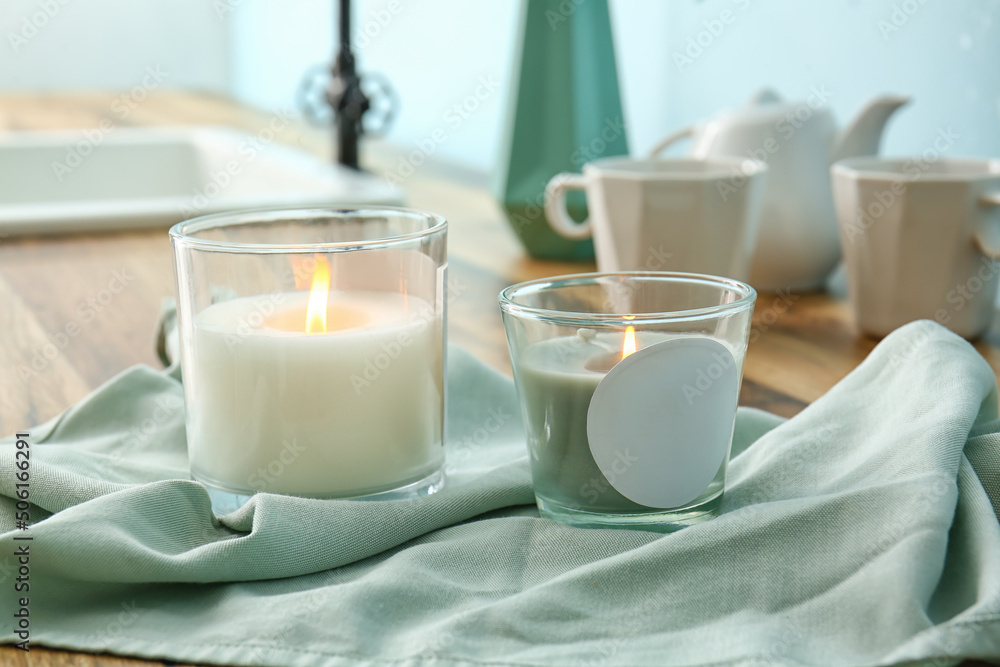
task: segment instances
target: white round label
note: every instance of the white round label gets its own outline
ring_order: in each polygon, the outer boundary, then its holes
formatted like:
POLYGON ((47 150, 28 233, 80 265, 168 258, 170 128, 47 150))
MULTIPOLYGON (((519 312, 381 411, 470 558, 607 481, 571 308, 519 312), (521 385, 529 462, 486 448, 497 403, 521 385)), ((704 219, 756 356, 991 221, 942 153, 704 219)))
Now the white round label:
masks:
POLYGON ((589 406, 587 428, 590 450, 597 465, 612 486, 625 497, 639 504, 655 508, 674 508, 689 503, 705 490, 717 473, 730 446, 739 391, 739 378, 734 357, 727 347, 712 339, 691 337, 664 341, 639 350, 615 365, 599 383, 589 406))

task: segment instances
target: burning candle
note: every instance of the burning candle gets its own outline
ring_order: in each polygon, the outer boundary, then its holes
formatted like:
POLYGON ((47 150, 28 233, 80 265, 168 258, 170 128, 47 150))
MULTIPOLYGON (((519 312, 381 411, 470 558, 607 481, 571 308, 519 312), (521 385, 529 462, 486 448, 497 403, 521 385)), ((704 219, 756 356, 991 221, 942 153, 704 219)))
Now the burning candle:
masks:
POLYGON ((535 493, 541 515, 573 525, 635 527, 667 531, 712 517, 720 505, 738 398, 740 378, 755 293, 748 285, 710 276, 645 272, 614 274, 584 274, 527 282, 503 290, 500 300, 526 432, 535 493))
POLYGON ((213 486, 239 495, 261 491, 316 497, 348 497, 380 492, 422 480, 444 464, 441 427, 443 411, 441 313, 424 300, 402 292, 330 290, 330 268, 326 259, 318 255, 310 290, 231 299, 207 307, 194 317, 191 369, 185 368, 189 416, 189 451, 193 476, 213 486))
MULTIPOLYGON (((669 342, 697 345, 708 340, 705 336, 648 332, 637 335, 634 327, 628 326, 623 334, 598 333, 581 328, 575 336, 540 341, 526 348, 521 356, 518 367, 535 491, 540 503, 548 502, 585 512, 621 514, 649 511, 650 507, 630 500, 616 489, 615 482, 634 471, 638 452, 624 435, 603 467, 597 463, 591 448, 591 405, 599 385, 617 364, 639 351, 669 342)), ((710 471, 703 483, 710 487, 714 479, 721 490, 726 450, 719 450, 708 459, 710 471)), ((728 358, 720 356, 719 366, 742 367, 742 356, 740 352, 728 358)), ((675 404, 665 401, 660 410, 666 413, 691 409, 686 403, 675 404)), ((696 380, 690 384, 690 391, 699 392, 696 380)), ((657 391, 655 385, 645 391, 657 391)))
POLYGON ((627 327, 624 334, 595 334, 592 330, 582 329, 574 336, 545 340, 526 348, 519 363, 522 397, 526 420, 525 426, 532 466, 536 497, 594 512, 617 512, 640 511, 646 508, 627 499, 612 486, 596 464, 588 446, 587 417, 592 398, 599 384, 613 366, 636 351, 638 345, 634 327, 627 327))

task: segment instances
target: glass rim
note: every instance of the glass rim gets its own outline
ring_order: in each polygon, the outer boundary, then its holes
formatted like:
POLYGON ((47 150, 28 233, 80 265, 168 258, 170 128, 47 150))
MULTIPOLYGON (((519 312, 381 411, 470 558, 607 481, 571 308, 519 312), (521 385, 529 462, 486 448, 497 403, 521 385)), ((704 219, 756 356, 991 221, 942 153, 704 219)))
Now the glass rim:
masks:
POLYGON ((859 156, 836 161, 832 166, 832 173, 859 180, 878 181, 904 181, 908 183, 923 182, 934 183, 977 182, 995 180, 1000 176, 1000 160, 992 158, 954 157, 940 157, 935 161, 924 160, 920 156, 908 157, 859 156), (969 172, 937 172, 920 170, 918 174, 911 174, 905 169, 909 165, 919 168, 921 159, 926 163, 948 166, 971 168, 969 172))
POLYGON ((443 216, 423 210, 402 207, 366 206, 303 207, 270 207, 236 210, 199 216, 174 224, 168 231, 172 245, 207 251, 253 254, 277 253, 284 254, 347 251, 384 248, 407 243, 445 231, 449 225, 443 216), (426 220, 428 224, 427 228, 405 234, 384 236, 361 240, 305 243, 252 243, 198 238, 195 234, 213 229, 319 217, 346 217, 350 215, 363 217, 389 213, 401 217, 426 220))
POLYGON ((713 275, 681 272, 645 271, 626 271, 622 272, 595 272, 564 275, 532 280, 509 286, 501 291, 498 298, 502 312, 549 323, 586 326, 603 325, 624 326, 637 323, 651 323, 706 319, 728 313, 734 313, 753 307, 757 297, 757 291, 747 283, 733 279, 713 275), (596 279, 616 277, 671 283, 693 283, 712 286, 734 292, 740 297, 732 302, 696 308, 645 313, 600 313, 560 310, 525 305, 516 301, 516 294, 528 290, 536 293, 547 287, 561 288, 596 283, 596 279))
POLYGON ((693 157, 689 156, 671 157, 634 158, 626 156, 611 156, 596 159, 584 165, 583 169, 585 173, 589 171, 621 179, 646 181, 657 180, 682 181, 705 181, 733 176, 733 169, 742 171, 744 176, 756 176, 766 173, 768 169, 766 162, 751 157, 725 156, 693 157), (697 167, 701 169, 687 171, 679 170, 671 172, 670 167, 697 167), (645 166, 664 167, 662 170, 645 171, 639 168, 645 166))

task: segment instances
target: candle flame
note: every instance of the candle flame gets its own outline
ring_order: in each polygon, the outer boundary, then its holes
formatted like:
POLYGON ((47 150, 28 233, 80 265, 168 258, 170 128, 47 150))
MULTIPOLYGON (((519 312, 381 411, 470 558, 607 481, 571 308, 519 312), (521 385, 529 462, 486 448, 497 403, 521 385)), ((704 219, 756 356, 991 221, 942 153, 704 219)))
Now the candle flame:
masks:
POLYGON ((624 359, 628 356, 636 352, 637 346, 636 342, 635 329, 633 326, 628 326, 625 333, 622 350, 622 359, 624 359))
POLYGON ((305 329, 307 333, 327 332, 327 304, 330 285, 330 266, 326 258, 319 254, 315 255, 316 262, 308 302, 305 329))

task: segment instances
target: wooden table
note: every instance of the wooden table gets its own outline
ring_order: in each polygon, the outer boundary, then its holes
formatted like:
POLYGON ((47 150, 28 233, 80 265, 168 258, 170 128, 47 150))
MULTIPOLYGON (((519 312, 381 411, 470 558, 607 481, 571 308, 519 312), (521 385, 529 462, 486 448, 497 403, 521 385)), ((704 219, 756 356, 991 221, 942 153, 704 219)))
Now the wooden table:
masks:
MULTIPOLYGON (((0 431, 6 435, 52 418, 122 370, 136 363, 159 365, 154 352, 154 330, 162 298, 175 295, 171 249, 164 229, 151 231, 28 238, 0 238, 0 431), (128 284, 106 304, 93 301, 118 271, 128 284), (48 343, 61 343, 57 355, 48 343), (64 341, 57 333, 73 331, 64 341)), ((459 297, 449 305, 449 337, 490 364, 509 372, 509 361, 496 298, 502 288, 518 281, 595 269, 592 264, 544 262, 527 258, 486 189, 470 177, 427 165, 404 182, 409 205, 443 214, 449 221, 450 276, 459 297)), ((761 294, 757 305, 751 344, 746 359, 741 403, 791 417, 826 391, 866 357, 876 341, 857 335, 846 303, 821 294, 793 295, 761 294)), ((153 94, 121 122, 110 107, 116 95, 100 93, 66 96, 0 96, 0 129, 95 128, 104 119, 122 125, 229 124, 254 133, 265 126, 271 115, 242 108, 219 98, 171 92, 153 94)), ((29 653, 0 647, 0 664, 15 666, 110 666, 160 664, 112 657, 34 649, 29 653)), ((328 158, 327 133, 292 125, 278 137, 328 158)), ((995 371, 1000 371, 1000 329, 995 324, 990 334, 976 345, 995 371)), ((376 171, 395 165, 390 147, 371 146, 365 163, 376 171)))

